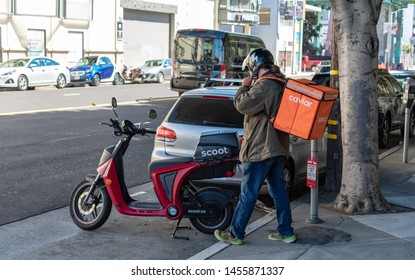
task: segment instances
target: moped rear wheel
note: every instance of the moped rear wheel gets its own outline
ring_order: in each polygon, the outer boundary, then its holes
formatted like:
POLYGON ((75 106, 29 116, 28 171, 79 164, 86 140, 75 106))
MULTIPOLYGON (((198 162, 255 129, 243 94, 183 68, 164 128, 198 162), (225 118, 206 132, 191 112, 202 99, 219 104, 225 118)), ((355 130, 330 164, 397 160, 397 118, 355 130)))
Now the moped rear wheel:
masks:
POLYGON ((206 234, 213 234, 216 229, 224 230, 224 229, 228 228, 231 222, 234 212, 234 207, 232 203, 228 203, 225 207, 222 207, 221 204, 216 201, 207 201, 203 203, 205 207, 212 207, 216 208, 218 214, 212 217, 190 218, 191 224, 199 231, 206 234))
POLYGON ((108 218, 111 212, 112 206, 111 200, 109 196, 108 192, 105 187, 103 188, 97 188, 92 195, 91 201, 87 203, 85 200, 89 191, 91 187, 91 182, 84 180, 79 183, 73 190, 70 196, 69 207, 71 217, 73 221, 76 225, 82 229, 87 230, 94 230, 98 228, 104 224, 108 218))

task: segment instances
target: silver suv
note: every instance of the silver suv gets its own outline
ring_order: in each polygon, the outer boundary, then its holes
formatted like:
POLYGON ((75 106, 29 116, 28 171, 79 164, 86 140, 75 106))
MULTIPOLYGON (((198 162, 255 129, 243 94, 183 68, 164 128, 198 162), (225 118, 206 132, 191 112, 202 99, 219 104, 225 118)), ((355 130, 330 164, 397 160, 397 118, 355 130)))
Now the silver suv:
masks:
MULTIPOLYGON (((237 111, 233 104, 233 99, 238 87, 212 87, 195 89, 183 93, 172 107, 164 120, 158 128, 155 140, 154 149, 152 153, 152 161, 166 159, 181 157, 190 157, 194 155, 199 137, 201 133, 212 131, 236 131, 239 135, 242 142, 243 136, 243 115, 237 111)), ((285 175, 288 191, 292 192, 294 187, 306 179, 307 159, 310 155, 311 146, 311 142, 297 137, 291 136, 290 156, 285 167, 285 175)), ((223 186, 239 186, 241 181, 241 163, 237 169, 236 173, 233 177, 219 178, 197 181, 196 183, 223 186)), ((319 166, 320 172, 325 171, 326 159, 326 137, 318 141, 319 145, 319 166)), ((263 188, 262 194, 267 192, 267 188, 263 188)))

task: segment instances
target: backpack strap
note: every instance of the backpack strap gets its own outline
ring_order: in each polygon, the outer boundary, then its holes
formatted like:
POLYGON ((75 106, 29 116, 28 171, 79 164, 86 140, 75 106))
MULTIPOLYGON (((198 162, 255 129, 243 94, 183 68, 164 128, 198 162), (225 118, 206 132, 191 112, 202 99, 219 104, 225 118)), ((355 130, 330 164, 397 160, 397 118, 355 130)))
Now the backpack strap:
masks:
POLYGON ((265 75, 262 76, 256 80, 254 84, 257 84, 259 81, 267 79, 273 80, 280 84, 282 86, 282 90, 279 96, 278 97, 277 102, 275 105, 274 109, 271 113, 271 115, 268 115, 265 111, 265 109, 263 112, 267 119, 273 124, 273 122, 278 111, 281 101, 282 97, 282 93, 286 84, 287 80, 280 78, 272 76, 264 76, 265 75))

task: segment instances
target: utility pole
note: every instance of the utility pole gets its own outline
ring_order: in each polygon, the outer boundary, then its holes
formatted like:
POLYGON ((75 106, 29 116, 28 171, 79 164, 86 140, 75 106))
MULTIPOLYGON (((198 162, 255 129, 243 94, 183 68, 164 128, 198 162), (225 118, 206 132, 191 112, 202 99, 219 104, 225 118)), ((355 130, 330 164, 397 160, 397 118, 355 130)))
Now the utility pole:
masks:
POLYGON ((296 62, 295 56, 296 56, 295 52, 296 38, 296 12, 297 0, 293 0, 293 33, 292 46, 291 65, 291 74, 296 74, 295 68, 296 68, 295 62, 296 62))
POLYGON ((215 30, 219 30, 219 0, 214 0, 214 28, 215 30))

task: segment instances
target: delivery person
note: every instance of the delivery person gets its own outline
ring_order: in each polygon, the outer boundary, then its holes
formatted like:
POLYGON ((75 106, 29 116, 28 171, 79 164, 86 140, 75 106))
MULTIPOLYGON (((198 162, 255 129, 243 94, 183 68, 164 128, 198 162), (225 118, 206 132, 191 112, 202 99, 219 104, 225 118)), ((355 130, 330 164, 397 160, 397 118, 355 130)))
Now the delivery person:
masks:
POLYGON ((220 241, 236 245, 243 244, 246 228, 256 203, 260 188, 266 178, 269 192, 274 201, 278 224, 275 231, 267 237, 272 240, 280 240, 289 244, 297 240, 291 225, 292 221, 291 208, 284 178, 284 166, 289 153, 289 134, 275 129, 269 121, 269 117, 274 110, 279 96, 282 92, 282 83, 263 77, 274 77, 285 78, 278 66, 274 65, 274 59, 270 51, 264 48, 259 48, 250 52, 243 62, 242 69, 247 69, 251 75, 243 79, 242 85, 238 90, 233 102, 236 109, 244 115, 244 137, 240 152, 240 159, 244 164, 240 197, 229 229, 223 231, 217 230, 213 234, 220 241))

